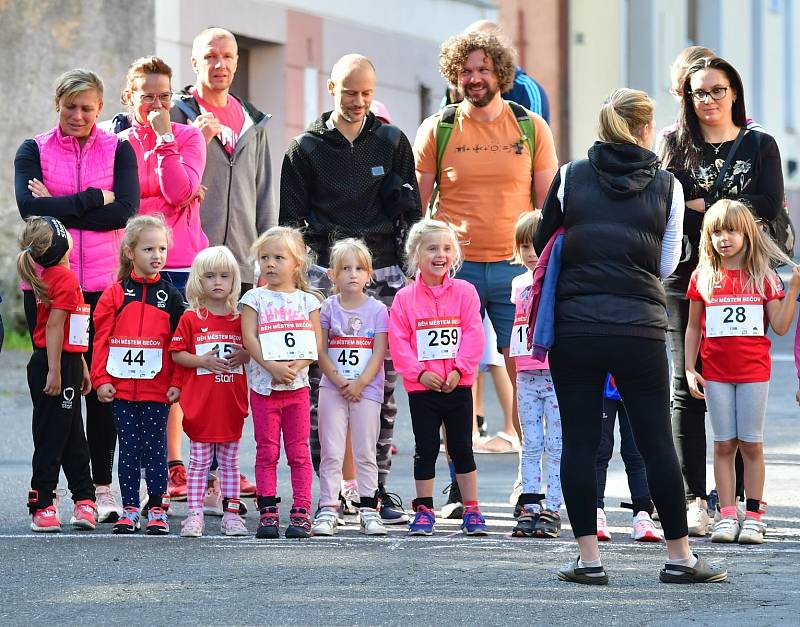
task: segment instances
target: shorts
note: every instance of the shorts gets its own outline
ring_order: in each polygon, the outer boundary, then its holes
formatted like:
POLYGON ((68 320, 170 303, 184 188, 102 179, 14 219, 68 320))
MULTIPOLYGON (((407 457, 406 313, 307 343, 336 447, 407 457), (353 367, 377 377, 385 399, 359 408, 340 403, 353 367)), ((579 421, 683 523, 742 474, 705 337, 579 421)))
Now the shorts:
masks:
POLYGON ((769 382, 733 383, 706 381, 705 394, 708 411, 714 434, 714 442, 734 440, 755 443, 763 442, 763 435, 769 386, 769 382))

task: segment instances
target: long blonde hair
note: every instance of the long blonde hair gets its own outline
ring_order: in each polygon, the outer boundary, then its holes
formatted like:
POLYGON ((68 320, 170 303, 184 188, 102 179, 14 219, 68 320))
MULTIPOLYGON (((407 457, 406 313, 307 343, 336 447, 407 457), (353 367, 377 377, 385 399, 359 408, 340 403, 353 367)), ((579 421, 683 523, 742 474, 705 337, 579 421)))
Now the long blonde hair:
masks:
POLYGON ((314 260, 313 253, 308 250, 300 230, 285 226, 273 226, 259 236, 251 246, 251 250, 257 261, 261 249, 269 243, 277 241, 285 245, 289 253, 296 263, 297 267, 294 277, 294 281, 296 288, 311 294, 323 301, 322 294, 311 287, 308 276, 309 272, 314 260))
POLYGON ((206 308, 206 298, 202 282, 202 278, 205 273, 212 272, 229 273, 232 279, 232 289, 225 302, 229 314, 233 320, 239 315, 238 304, 241 288, 241 281, 239 265, 231 251, 225 246, 213 246, 199 252, 193 261, 187 281, 185 292, 189 308, 202 318, 201 309, 206 308))
POLYGON ((335 283, 335 278, 341 271, 347 255, 352 254, 355 258, 367 271, 371 281, 373 277, 373 268, 371 254, 363 240, 352 238, 345 238, 334 243, 330 250, 329 261, 333 285, 332 289, 332 293, 338 293, 338 288, 335 283))
POLYGON ((132 251, 137 245, 142 232, 149 229, 161 229, 165 234, 169 245, 171 234, 170 229, 165 225, 164 217, 160 214, 136 215, 128 221, 126 225, 124 235, 120 245, 120 255, 119 268, 117 276, 118 281, 122 281, 129 277, 133 269, 133 263, 132 259, 128 258, 125 252, 126 248, 132 251))
POLYGON ((18 274, 22 280, 30 284, 37 299, 45 305, 49 305, 51 301, 48 292, 48 286, 37 273, 34 257, 39 257, 45 253, 51 245, 53 240, 53 231, 47 221, 37 216, 31 216, 26 221, 18 241, 21 252, 17 254, 16 265, 18 274))
POLYGON ((417 222, 411 227, 406 241, 405 250, 407 262, 407 268, 409 276, 415 276, 419 268, 419 257, 424 238, 431 234, 444 233, 451 237, 454 253, 454 261, 450 272, 453 276, 461 266, 463 259, 461 248, 456 231, 448 224, 442 221, 426 218, 417 222))
POLYGON ((781 290, 780 281, 770 265, 783 264, 795 265, 762 230, 755 220, 750 210, 742 203, 736 200, 722 199, 713 204, 705 213, 701 233, 697 288, 704 299, 708 300, 713 295, 714 287, 723 279, 723 269, 721 257, 714 248, 712 242, 712 234, 717 231, 726 230, 741 233, 744 239, 741 269, 743 273, 744 284, 740 287, 745 292, 758 293, 762 298, 766 297, 765 284, 769 284, 772 289, 781 290))
POLYGON ((654 102, 645 92, 627 88, 619 88, 609 95, 600 111, 598 129, 599 138, 604 142, 624 144, 636 144, 643 127, 653 122, 654 102))

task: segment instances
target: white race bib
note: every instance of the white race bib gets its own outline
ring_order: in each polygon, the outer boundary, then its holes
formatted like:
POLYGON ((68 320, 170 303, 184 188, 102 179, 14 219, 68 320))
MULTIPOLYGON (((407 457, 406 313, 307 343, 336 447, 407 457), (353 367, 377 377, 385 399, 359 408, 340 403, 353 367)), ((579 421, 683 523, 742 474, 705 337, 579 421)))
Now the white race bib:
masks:
POLYGON ((339 373, 348 380, 357 379, 363 372, 368 362, 372 356, 375 338, 347 336, 329 336, 327 353, 335 365, 339 373))
POLYGON ((286 321, 262 323, 259 326, 259 338, 264 360, 279 361, 288 361, 302 359, 317 360, 317 352, 316 334, 309 320, 295 320, 293 321, 286 321))
POLYGON ((706 307, 706 326, 705 333, 706 337, 749 336, 764 336, 764 310, 762 298, 756 294, 743 294, 741 295, 728 295, 712 297, 706 307))
POLYGON ((511 357, 530 356, 532 352, 527 349, 528 321, 527 314, 519 313, 515 317, 514 323, 512 330, 509 354, 511 357))
MULTIPOLYGON (((242 348, 240 344, 216 341, 209 341, 206 343, 195 343, 195 351, 196 355, 200 356, 210 352, 216 349, 218 352, 217 356, 221 359, 229 359, 236 352, 242 348)), ((215 374, 204 368, 196 368, 196 375, 202 375, 215 374)), ((241 365, 226 372, 232 374, 243 374, 243 369, 241 365)))
POLYGON ((74 346, 84 346, 88 347, 89 343, 89 330, 91 309, 89 304, 77 305, 75 312, 70 314, 69 332, 68 343, 74 346))
POLYGON ((160 338, 145 338, 111 337, 109 341, 110 346, 106 369, 111 376, 123 379, 152 379, 161 371, 163 364, 163 344, 160 338))
POLYGON ((443 359, 453 359, 457 354, 461 336, 461 323, 460 318, 435 318, 417 319, 416 324, 416 336, 418 360, 423 361, 443 359))

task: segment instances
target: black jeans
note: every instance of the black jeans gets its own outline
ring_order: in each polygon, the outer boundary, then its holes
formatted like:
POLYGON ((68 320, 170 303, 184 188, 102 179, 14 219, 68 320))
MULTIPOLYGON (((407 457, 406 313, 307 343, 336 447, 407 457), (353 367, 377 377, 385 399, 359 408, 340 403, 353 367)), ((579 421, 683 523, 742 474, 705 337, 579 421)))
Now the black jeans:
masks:
POLYGON ((669 408, 669 373, 665 342, 661 340, 622 336, 584 336, 580 337, 558 337, 550 353, 550 366, 561 411, 563 444, 561 463, 561 482, 570 521, 576 537, 596 534, 597 485, 595 467, 602 429, 603 388, 607 372, 611 373, 625 403, 636 445, 644 460, 651 494, 659 513, 666 539, 676 539, 688 535, 680 468, 671 435, 669 408))

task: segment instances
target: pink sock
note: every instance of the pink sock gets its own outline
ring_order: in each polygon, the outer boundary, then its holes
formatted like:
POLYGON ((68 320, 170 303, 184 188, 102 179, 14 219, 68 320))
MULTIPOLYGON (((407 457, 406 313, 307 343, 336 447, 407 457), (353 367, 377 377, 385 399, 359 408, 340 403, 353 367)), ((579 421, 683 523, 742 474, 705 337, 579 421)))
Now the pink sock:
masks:
POLYGON ((720 511, 722 518, 732 519, 736 519, 738 515, 736 506, 721 507, 720 511))
POLYGON ((470 512, 480 512, 478 501, 465 501, 464 503, 465 511, 470 512))

